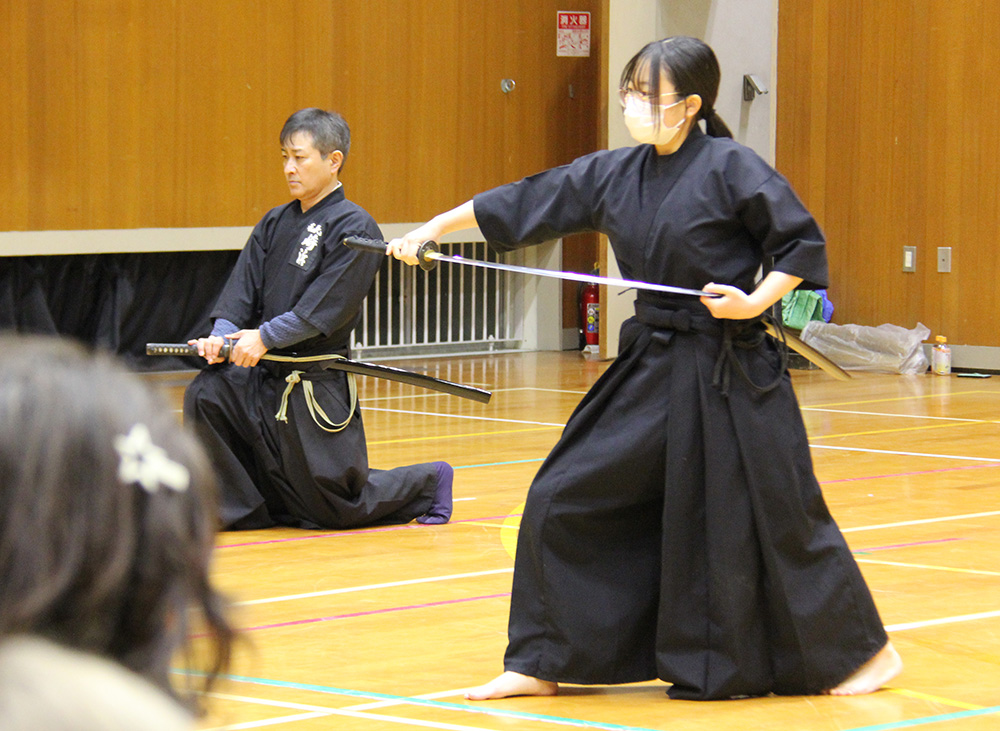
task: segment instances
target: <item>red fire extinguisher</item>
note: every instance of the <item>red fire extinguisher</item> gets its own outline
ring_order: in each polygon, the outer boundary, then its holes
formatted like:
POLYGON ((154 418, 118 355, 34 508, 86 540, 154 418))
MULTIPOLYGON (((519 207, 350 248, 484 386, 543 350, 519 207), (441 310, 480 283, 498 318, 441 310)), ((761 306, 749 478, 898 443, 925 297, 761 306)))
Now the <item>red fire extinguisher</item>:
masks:
POLYGON ((581 295, 581 313, 586 346, 584 350, 593 351, 597 349, 599 342, 599 289, 596 283, 587 283, 583 288, 581 295))

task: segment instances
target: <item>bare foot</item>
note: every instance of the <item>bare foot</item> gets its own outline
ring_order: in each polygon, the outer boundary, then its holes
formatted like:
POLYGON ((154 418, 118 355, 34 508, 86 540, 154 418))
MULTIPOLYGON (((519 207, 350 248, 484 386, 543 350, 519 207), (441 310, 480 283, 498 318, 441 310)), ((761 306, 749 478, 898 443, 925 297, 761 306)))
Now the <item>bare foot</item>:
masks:
POLYGON ((539 696, 549 696, 556 695, 558 691, 558 683, 543 680, 511 671, 506 671, 498 677, 486 684, 470 690, 466 692, 465 698, 471 700, 486 700, 528 695, 539 696))
POLYGON ((837 686, 826 692, 831 695, 846 696, 867 694, 878 690, 901 672, 903 665, 901 658, 890 641, 872 658, 837 686))

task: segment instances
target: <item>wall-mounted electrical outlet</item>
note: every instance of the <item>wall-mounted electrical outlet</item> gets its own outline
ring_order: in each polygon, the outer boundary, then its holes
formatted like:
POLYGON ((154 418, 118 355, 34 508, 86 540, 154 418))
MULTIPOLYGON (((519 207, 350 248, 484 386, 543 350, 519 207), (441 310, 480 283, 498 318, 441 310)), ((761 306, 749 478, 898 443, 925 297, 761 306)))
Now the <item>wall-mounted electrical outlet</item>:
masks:
POLYGON ((951 272, 951 247, 938 247, 937 252, 937 271, 944 273, 951 272))

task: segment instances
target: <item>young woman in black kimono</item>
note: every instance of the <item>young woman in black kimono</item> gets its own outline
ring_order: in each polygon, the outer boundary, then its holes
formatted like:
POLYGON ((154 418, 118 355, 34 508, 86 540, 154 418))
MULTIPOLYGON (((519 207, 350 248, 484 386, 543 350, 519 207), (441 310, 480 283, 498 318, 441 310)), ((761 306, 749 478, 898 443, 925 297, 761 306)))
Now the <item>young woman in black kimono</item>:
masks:
POLYGON ((718 293, 700 300, 639 292, 635 315, 622 326, 619 356, 580 403, 529 490, 516 553, 505 673, 467 694, 472 700, 556 692, 559 683, 606 684, 663 679, 674 698, 715 699, 768 694, 860 694, 878 690, 903 667, 885 632, 872 597, 821 495, 796 399, 780 348, 764 332, 759 317, 794 287, 825 288, 828 275, 823 234, 783 177, 750 150, 736 143, 713 108, 721 75, 713 50, 696 38, 676 37, 648 44, 625 66, 620 97, 635 147, 596 152, 571 163, 486 192, 390 243, 388 252, 413 265, 420 242, 477 224, 494 249, 505 251, 589 229, 607 234, 624 277, 718 293), (770 273, 755 284, 760 265, 770 273))

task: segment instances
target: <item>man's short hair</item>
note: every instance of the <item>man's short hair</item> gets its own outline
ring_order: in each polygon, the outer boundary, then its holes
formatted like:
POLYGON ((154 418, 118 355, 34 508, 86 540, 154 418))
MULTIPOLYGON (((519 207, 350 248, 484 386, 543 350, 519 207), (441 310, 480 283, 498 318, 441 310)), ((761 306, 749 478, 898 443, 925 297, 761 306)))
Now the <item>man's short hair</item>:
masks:
POLYGON ((336 150, 341 150, 346 163, 350 145, 350 130, 344 118, 338 113, 317 108, 307 108, 298 111, 291 115, 283 126, 280 136, 280 144, 284 147, 297 132, 308 132, 312 137, 312 144, 324 158, 336 150))

